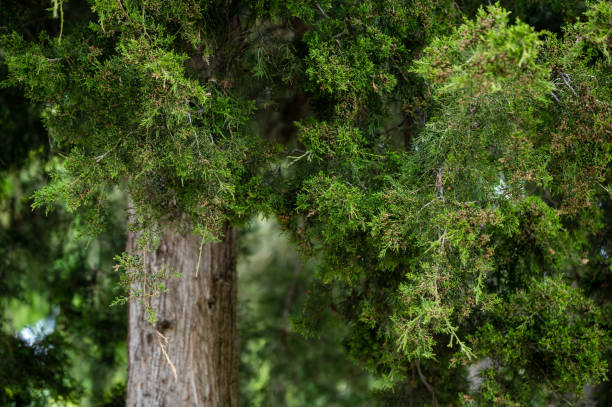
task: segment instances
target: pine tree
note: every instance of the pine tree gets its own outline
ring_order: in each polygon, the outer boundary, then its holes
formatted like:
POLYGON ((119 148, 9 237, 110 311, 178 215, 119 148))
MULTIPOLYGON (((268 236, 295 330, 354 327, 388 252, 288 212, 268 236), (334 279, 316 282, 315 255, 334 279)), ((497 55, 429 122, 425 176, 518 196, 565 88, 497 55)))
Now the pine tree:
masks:
POLYGON ((275 215, 306 256, 317 258, 319 282, 295 327, 307 334, 316 332, 318 315, 330 308, 349 329, 344 342, 350 354, 396 392, 380 394, 387 404, 510 405, 578 401, 585 385, 605 380, 610 346, 607 302, 586 281, 593 270, 610 268, 607 224, 611 182, 610 60, 612 8, 609 2, 592 3, 581 20, 571 21, 579 12, 569 12, 563 33, 538 32, 498 6, 480 8, 473 18, 462 20, 462 4, 451 1, 228 1, 92 0, 90 14, 68 21, 71 2, 54 1, 59 27, 28 39, 14 31, 1 37, 11 85, 21 85, 28 98, 44 107, 45 128, 66 154, 64 165, 35 197, 36 208, 61 200, 69 209, 85 211, 93 234, 103 227, 108 194, 118 185, 130 195, 130 235, 127 252, 118 257, 130 303, 128 405, 237 405, 235 229, 256 214, 275 215), (275 126, 274 105, 286 108, 285 122, 275 126))

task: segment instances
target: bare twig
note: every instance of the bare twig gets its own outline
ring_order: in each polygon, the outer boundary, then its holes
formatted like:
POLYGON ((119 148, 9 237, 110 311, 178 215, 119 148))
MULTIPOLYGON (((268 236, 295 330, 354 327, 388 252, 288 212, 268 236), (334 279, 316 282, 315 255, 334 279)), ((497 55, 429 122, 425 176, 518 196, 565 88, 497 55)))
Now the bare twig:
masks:
POLYGON ((558 103, 560 104, 561 102, 557 96, 553 91, 550 91, 550 92, 553 97, 557 102, 558 103))
POLYGON ((174 365, 170 359, 162 342, 162 338, 166 343, 167 344, 168 343, 168 339, 156 329, 155 330, 155 331, 157 335, 158 342, 161 348, 162 352, 166 359, 173 373, 176 382, 178 382, 178 378, 176 369, 174 365))
POLYGON ((201 260, 202 250, 205 242, 205 238, 203 235, 199 251, 198 261, 197 263, 195 276, 198 277, 199 269, 201 260))
POLYGON ((562 73, 561 72, 561 77, 568 88, 571 90, 575 97, 578 97, 577 93, 575 91, 571 85, 571 80, 568 74, 562 73))
POLYGON ((443 165, 438 169, 437 173, 436 182, 436 186, 438 189, 437 193, 440 200, 444 201, 444 196, 443 189, 444 191, 443 180, 443 170, 444 166, 443 165))
POLYGON ((316 6, 323 16, 329 19, 330 18, 321 7, 318 3, 315 3, 316 6))
POLYGON ((121 0, 116 0, 117 3, 120 9, 125 15, 128 20, 130 20, 129 16, 123 6, 121 2, 121 0))
POLYGON ((432 404, 437 407, 438 405, 434 390, 432 386, 428 383, 420 368, 420 362, 418 359, 415 361, 415 365, 419 376, 422 382, 427 389, 432 395, 432 404))

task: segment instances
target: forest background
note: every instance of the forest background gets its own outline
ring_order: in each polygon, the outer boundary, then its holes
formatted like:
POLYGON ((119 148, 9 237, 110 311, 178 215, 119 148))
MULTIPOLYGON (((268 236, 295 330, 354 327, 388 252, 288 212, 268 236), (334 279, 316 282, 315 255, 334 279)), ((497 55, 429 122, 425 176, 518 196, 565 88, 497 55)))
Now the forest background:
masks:
MULTIPOLYGON (((0 316, 0 403, 7 405, 70 405, 117 406, 125 404, 127 314, 125 304, 110 305, 123 293, 113 258, 125 250, 127 232, 125 213, 128 198, 118 188, 109 193, 107 226, 94 239, 87 234, 92 223, 88 213, 68 211, 58 204, 51 213, 32 209, 32 195, 50 182, 50 174, 63 167, 63 153, 41 121, 46 109, 28 100, 10 76, 3 49, 0 75, 5 84, 0 94, 0 302, 2 309, 0 316)), ((274 216, 262 217, 256 214, 239 231, 239 272, 240 404, 246 406, 306 406, 403 405, 416 394, 407 389, 389 389, 381 375, 361 369, 364 363, 346 351, 352 347, 350 329, 341 323, 333 306, 311 312, 307 308, 318 301, 317 290, 326 295, 321 286, 321 265, 303 256, 274 216), (317 334, 308 336, 299 315, 316 316, 317 334)), ((41 29, 59 37, 64 27, 90 13, 87 2, 3 2, 0 11, 0 28, 4 34, 12 30, 34 38, 41 29)), ((610 216, 602 215, 597 248, 585 258, 575 259, 582 267, 569 266, 571 284, 579 287, 602 309, 602 328, 609 328, 609 300, 610 264, 604 247, 608 247, 610 216)), ((518 19, 533 27, 561 36, 564 28, 583 21, 588 4, 581 1, 553 1, 507 0, 499 4, 511 12, 511 24, 518 19)), ((445 380, 451 393, 462 387, 469 403, 469 383, 450 384, 449 371, 432 369, 428 378, 414 372, 406 387, 419 388, 418 399, 425 404, 432 402, 429 381, 438 376, 437 399, 452 399, 457 394, 445 395, 445 380)), ((271 105, 266 112, 281 125, 267 130, 273 139, 293 139, 298 131, 294 123, 302 112, 271 105)), ((442 36, 463 23, 463 18, 475 19, 481 2, 458 0, 437 29, 442 36)), ((588 384, 583 401, 573 399, 567 403, 607 405, 612 402, 612 391, 608 381, 588 384)), ((395 130, 399 139, 416 131, 402 122, 395 130)), ((598 197, 603 213, 609 214, 610 196, 605 194, 598 197)), ((313 7, 319 18, 325 19, 329 10, 314 2, 313 7)), ((603 359, 610 361, 611 354, 608 342, 602 340, 603 359)), ((533 405, 547 405, 548 399, 532 400, 533 405)), ((586 381, 602 374, 585 372, 586 381)), ((605 37, 603 50, 609 49, 610 39, 605 37)), ((597 56, 609 60, 609 54, 597 56)))

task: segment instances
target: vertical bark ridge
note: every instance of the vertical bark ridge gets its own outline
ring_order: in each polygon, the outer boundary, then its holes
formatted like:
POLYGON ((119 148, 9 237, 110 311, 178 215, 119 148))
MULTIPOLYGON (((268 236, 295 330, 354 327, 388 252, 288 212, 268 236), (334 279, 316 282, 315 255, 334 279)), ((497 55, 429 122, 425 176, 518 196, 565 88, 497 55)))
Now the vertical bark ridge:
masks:
MULTIPOLYGON (((227 227, 222 242, 204 244, 197 276, 196 271, 200 251, 201 237, 193 235, 181 235, 168 228, 163 234, 159 248, 153 253, 147 253, 145 266, 148 273, 165 268, 181 272, 183 277, 170 279, 165 282, 168 291, 157 296, 151 302, 157 313, 156 329, 168 339, 165 349, 177 372, 177 381, 159 344, 156 330, 145 320, 145 308, 136 301, 130 301, 129 311, 127 407, 172 406, 236 407, 238 390, 237 375, 238 356, 237 351, 236 301, 237 289, 236 263, 237 249, 235 229, 227 227)), ((128 252, 136 252, 136 236, 131 234, 128 239, 128 252)))

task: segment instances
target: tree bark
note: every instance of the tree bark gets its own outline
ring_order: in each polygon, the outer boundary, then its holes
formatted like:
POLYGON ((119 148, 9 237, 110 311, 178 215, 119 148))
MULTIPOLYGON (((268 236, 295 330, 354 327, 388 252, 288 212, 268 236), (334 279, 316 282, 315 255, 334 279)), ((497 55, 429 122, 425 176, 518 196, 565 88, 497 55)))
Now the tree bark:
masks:
MULTIPOLYGON (((202 248, 200 266, 196 266, 200 255, 201 237, 193 235, 181 235, 169 229, 164 232, 159 248, 153 253, 146 253, 145 268, 148 275, 163 268, 182 273, 182 277, 171 278, 165 281, 168 291, 153 298, 151 304, 157 315, 155 329, 146 319, 146 309, 134 299, 129 303, 127 407, 161 406, 176 407, 188 406, 221 407, 238 407, 237 367, 238 361, 237 345, 236 304, 237 284, 236 265, 237 249, 235 229, 227 227, 222 242, 205 244, 202 248)), ((137 235, 130 233, 127 245, 128 253, 135 253, 137 235)))

